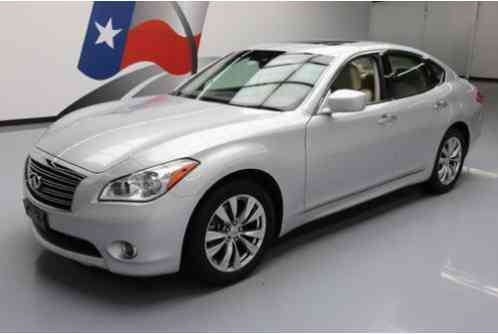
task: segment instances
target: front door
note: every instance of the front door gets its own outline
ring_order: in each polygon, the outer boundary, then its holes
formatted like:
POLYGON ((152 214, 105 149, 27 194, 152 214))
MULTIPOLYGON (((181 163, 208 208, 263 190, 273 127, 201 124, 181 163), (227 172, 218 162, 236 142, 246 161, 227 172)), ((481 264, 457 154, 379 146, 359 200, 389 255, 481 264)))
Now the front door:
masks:
POLYGON ((352 89, 362 91, 369 97, 369 104, 363 111, 346 113, 334 113, 330 115, 314 115, 308 124, 307 133, 307 175, 306 206, 307 210, 318 209, 332 204, 337 200, 363 191, 387 181, 392 177, 393 171, 391 166, 395 158, 395 145, 387 141, 386 132, 391 131, 395 120, 390 118, 391 104, 382 100, 381 85, 378 58, 372 55, 358 57, 345 65, 331 87, 331 92, 338 89, 352 89))

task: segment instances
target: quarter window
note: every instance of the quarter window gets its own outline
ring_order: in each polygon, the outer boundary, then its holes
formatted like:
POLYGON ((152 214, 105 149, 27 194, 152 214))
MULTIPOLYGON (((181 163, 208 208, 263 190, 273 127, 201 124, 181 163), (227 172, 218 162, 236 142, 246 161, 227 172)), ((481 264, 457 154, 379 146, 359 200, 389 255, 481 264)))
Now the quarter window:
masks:
POLYGON ((426 60, 425 62, 427 69, 431 86, 431 88, 436 86, 444 82, 445 78, 445 70, 440 66, 433 61, 431 60, 426 60))
POLYGON ((367 95, 369 103, 374 103, 381 100, 380 93, 380 80, 377 62, 373 56, 363 56, 353 60, 346 64, 334 82, 331 88, 331 92, 341 89, 346 89, 357 90, 363 92, 367 95))

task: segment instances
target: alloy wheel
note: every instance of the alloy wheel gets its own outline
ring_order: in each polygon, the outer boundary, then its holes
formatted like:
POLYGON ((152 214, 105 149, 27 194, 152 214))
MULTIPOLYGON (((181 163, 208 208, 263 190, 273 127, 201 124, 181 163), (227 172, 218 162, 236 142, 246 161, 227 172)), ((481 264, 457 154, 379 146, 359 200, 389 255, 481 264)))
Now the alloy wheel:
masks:
POLYGON ((222 272, 231 272, 239 270, 248 264, 256 255, 262 246, 266 232, 266 214, 263 205, 254 197, 250 195, 240 194, 229 198, 219 206, 211 217, 206 230, 204 246, 205 253, 209 261, 213 267, 222 272))
POLYGON ((439 180, 443 185, 447 185, 451 183, 455 180, 458 175, 462 161, 463 153, 462 145, 460 139, 456 137, 449 137, 444 143, 442 147, 438 160, 438 166, 437 170, 439 180))

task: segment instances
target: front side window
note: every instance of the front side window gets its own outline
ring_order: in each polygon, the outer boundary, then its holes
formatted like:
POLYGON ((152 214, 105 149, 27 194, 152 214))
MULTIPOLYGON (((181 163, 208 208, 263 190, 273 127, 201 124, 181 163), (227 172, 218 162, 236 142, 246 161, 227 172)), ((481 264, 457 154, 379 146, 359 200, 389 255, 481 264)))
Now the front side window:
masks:
POLYGON ((234 105, 283 111, 295 109, 302 102, 312 89, 322 73, 331 61, 330 57, 304 53, 289 53, 281 51, 267 50, 252 50, 240 52, 225 58, 209 68, 180 87, 172 94, 185 97, 234 105))
POLYGON ((363 92, 367 95, 369 103, 379 102, 381 100, 380 89, 380 83, 379 72, 377 62, 373 56, 362 56, 351 61, 345 65, 331 87, 331 92, 341 89, 346 89, 357 90, 363 92))
POLYGON ((390 69, 390 73, 386 75, 386 83, 388 94, 391 98, 401 98, 422 93, 431 88, 431 85, 428 79, 425 65, 423 59, 415 56, 400 54, 387 54, 387 65, 390 69))

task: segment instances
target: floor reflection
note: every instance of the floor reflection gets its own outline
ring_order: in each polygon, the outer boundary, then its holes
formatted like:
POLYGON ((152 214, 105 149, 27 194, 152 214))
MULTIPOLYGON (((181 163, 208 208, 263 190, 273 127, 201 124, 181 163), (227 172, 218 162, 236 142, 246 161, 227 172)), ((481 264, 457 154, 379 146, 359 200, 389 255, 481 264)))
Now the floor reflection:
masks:
POLYGON ((474 290, 493 297, 498 297, 498 272, 496 268, 498 260, 496 237, 498 230, 498 216, 495 211, 496 204, 491 203, 498 195, 498 173, 480 169, 464 167, 462 178, 464 183, 469 183, 464 192, 460 191, 461 195, 453 207, 454 212, 448 222, 448 233, 446 237, 448 245, 448 254, 446 262, 442 267, 440 274, 442 279, 463 288, 474 290))
POLYGON ((488 283, 480 281, 478 278, 467 272, 458 269, 453 267, 451 263, 448 263, 441 272, 441 278, 448 280, 454 283, 464 287, 469 288, 494 297, 498 297, 498 287, 491 285, 488 283))
POLYGON ((36 262, 37 275, 40 280, 40 284, 44 286, 48 285, 63 290, 70 294, 84 295, 86 298, 95 299, 114 304, 139 306, 153 304, 158 302, 171 301, 207 294, 218 289, 201 284, 179 274, 144 278, 138 277, 130 277, 114 274, 98 268, 85 266, 47 251, 42 251, 36 262))

